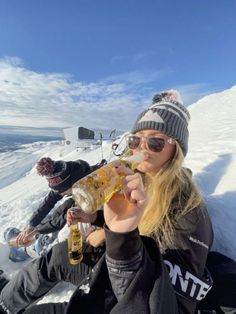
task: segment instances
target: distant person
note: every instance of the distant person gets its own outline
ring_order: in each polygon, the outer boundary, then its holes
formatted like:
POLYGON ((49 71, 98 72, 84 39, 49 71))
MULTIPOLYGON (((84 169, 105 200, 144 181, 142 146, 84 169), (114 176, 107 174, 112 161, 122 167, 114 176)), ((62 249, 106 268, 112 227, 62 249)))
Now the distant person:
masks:
POLYGON ((127 145, 133 154, 143 152, 144 156, 135 173, 124 167, 119 167, 115 170, 124 177, 122 193, 116 193, 108 203, 104 205, 104 212, 106 240, 106 252, 93 269, 87 269, 85 278, 81 285, 81 271, 83 265, 72 274, 72 269, 68 267, 68 259, 62 259, 63 250, 55 251, 56 245, 45 257, 31 262, 9 283, 4 287, 0 296, 0 302, 13 313, 17 313, 49 290, 59 280, 73 280, 78 286, 68 303, 55 303, 34 305, 26 310, 26 314, 69 313, 130 313, 155 314, 194 313, 198 302, 204 297, 211 286, 212 282, 205 273, 205 267, 208 253, 213 240, 212 226, 203 199, 190 174, 183 166, 184 159, 188 151, 188 124, 190 117, 188 110, 182 104, 177 93, 173 91, 168 91, 154 96, 152 104, 139 115, 127 140, 127 145), (56 255, 61 260, 59 265, 56 259, 56 255), (53 258, 54 266, 49 266, 53 258), (14 293, 8 296, 14 288, 14 293))

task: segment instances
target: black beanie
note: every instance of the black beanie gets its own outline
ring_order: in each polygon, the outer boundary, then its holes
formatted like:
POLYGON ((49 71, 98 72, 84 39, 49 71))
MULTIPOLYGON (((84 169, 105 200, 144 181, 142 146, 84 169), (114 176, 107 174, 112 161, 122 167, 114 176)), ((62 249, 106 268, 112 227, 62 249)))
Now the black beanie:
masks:
POLYGON ((61 160, 55 161, 48 157, 46 157, 39 160, 36 167, 38 174, 42 176, 45 176, 48 182, 49 187, 56 192, 60 193, 64 192, 70 188, 71 188, 74 183, 86 175, 91 172, 91 168, 87 162, 83 160, 74 161, 70 161, 66 162, 61 160))

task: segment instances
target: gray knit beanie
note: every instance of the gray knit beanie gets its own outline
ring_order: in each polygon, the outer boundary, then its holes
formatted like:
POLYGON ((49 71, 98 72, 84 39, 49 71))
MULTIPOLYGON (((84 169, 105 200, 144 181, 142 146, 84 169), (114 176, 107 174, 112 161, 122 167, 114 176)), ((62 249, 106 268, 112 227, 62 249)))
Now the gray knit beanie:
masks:
POLYGON ((188 110, 183 104, 179 93, 174 90, 170 90, 154 96, 151 106, 140 114, 134 125, 132 129, 132 134, 142 130, 147 129, 152 129, 157 130, 176 140, 180 145, 182 149, 184 156, 186 156, 188 149, 188 139, 189 135, 188 128, 188 124, 190 119, 190 115, 188 110))

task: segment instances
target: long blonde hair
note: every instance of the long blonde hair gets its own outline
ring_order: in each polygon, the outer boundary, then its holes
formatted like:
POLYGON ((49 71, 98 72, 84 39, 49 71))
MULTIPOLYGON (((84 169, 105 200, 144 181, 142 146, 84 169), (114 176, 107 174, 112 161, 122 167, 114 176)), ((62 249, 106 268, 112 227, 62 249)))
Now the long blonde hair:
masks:
POLYGON ((146 188, 149 200, 139 226, 140 233, 144 235, 148 235, 158 239, 161 237, 167 246, 173 244, 173 238, 174 222, 178 215, 184 215, 191 210, 199 206, 202 200, 201 194, 193 181, 189 170, 183 167, 184 156, 178 143, 176 141, 176 150, 173 158, 169 160, 155 176, 151 177, 146 174, 144 178, 146 188), (177 210, 173 211, 175 207, 177 210))

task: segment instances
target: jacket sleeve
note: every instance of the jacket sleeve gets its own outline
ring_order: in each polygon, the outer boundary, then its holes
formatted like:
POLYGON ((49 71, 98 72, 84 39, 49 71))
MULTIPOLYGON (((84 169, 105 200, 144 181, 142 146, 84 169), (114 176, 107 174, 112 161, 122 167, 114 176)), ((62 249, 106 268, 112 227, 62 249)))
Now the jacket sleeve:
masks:
POLYGON ((176 293, 180 313, 194 313, 198 302, 199 301, 204 298, 207 293, 211 288, 212 283, 210 279, 205 276, 204 272, 208 253, 213 240, 213 233, 210 219, 209 218, 207 210, 204 204, 201 204, 198 208, 192 209, 189 213, 184 216, 179 216, 176 221, 173 237, 174 241, 173 245, 164 249, 163 255, 164 261, 168 269, 172 284, 176 293))
POLYGON ((130 313, 139 311, 141 313, 178 313, 176 299, 173 288, 171 284, 169 276, 163 261, 158 247, 153 239, 145 237, 140 237, 137 229, 128 233, 117 233, 109 231, 105 226, 106 238, 106 262, 113 291, 120 305, 127 301, 127 306, 130 307, 130 313), (135 299, 138 295, 138 300, 135 299))
POLYGON ((96 220, 92 223, 91 224, 98 227, 103 227, 105 222, 103 209, 101 209, 97 211, 97 215, 96 220))
POLYGON ((53 192, 55 191, 50 190, 50 191, 44 199, 42 203, 40 205, 38 209, 34 212, 29 221, 29 225, 33 227, 35 227, 39 224, 41 223, 41 222, 51 210, 55 205, 62 197, 60 194, 53 192))
POLYGON ((61 205, 56 208, 51 216, 42 221, 37 227, 37 230, 42 234, 46 234, 61 230, 65 225, 66 223, 66 216, 67 210, 73 206, 74 205, 74 201, 72 198, 68 198, 70 199, 65 200, 65 202, 61 205))

